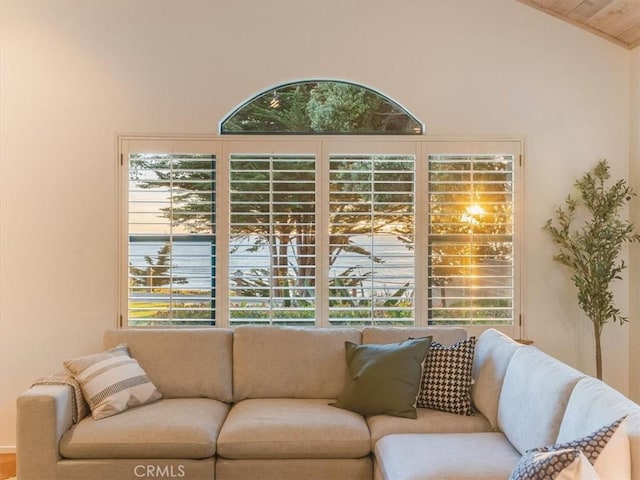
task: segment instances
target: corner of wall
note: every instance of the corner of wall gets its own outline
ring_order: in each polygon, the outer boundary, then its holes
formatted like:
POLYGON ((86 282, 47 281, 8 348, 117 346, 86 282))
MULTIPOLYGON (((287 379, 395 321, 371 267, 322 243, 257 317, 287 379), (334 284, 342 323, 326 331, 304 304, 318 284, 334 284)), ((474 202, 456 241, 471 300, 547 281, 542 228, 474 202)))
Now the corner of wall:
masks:
MULTIPOLYGON (((640 245, 636 243, 631 246, 629 257, 629 287, 630 309, 629 316, 630 320, 629 331, 629 395, 635 401, 640 403, 640 351, 637 347, 637 339, 640 339, 640 297, 638 293, 640 289, 640 245)), ((629 172, 630 182, 636 192, 640 194, 640 46, 630 52, 630 124, 629 172)), ((635 197, 631 203, 629 215, 631 220, 635 225, 636 229, 640 229, 640 197, 635 197)))

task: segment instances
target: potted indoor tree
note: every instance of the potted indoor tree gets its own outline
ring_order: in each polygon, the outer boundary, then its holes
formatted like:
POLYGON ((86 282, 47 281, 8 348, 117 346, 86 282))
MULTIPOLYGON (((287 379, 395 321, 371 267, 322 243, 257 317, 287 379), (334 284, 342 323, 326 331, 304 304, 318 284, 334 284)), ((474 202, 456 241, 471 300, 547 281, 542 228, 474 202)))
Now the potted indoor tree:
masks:
POLYGON ((553 259, 570 268, 573 280, 578 292, 578 304, 592 323, 595 339, 596 368, 597 378, 602 379, 602 361, 601 336, 604 325, 612 321, 622 325, 628 320, 615 305, 611 282, 616 279, 620 279, 626 264, 619 258, 623 245, 628 242, 640 242, 640 237, 631 221, 621 219, 621 211, 635 194, 632 189, 625 180, 619 180, 612 184, 608 181, 611 177, 607 160, 604 159, 575 183, 579 197, 568 196, 563 207, 558 207, 555 212, 555 219, 549 219, 543 228, 550 233, 559 250, 553 259))

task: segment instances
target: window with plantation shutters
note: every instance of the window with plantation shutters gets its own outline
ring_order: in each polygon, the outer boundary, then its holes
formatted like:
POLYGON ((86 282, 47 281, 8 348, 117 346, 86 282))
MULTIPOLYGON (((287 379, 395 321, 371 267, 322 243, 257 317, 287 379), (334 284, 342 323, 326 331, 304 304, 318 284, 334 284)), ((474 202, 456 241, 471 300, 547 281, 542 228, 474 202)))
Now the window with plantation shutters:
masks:
POLYGON ((515 230, 514 205, 514 155, 446 154, 428 156, 428 239, 428 307, 430 324, 490 325, 512 324, 514 320, 515 276, 514 234, 515 230))
POLYGON ((127 299, 128 321, 130 326, 200 325, 215 325, 216 260, 215 209, 216 155, 159 153, 130 153, 128 161, 128 197, 127 272, 128 292, 127 299))
POLYGON ((120 292, 122 323, 132 327, 199 325, 229 327, 245 324, 304 326, 349 326, 462 325, 472 334, 490 326, 516 337, 522 330, 521 308, 522 140, 453 140, 377 137, 311 136, 231 138, 125 138, 121 140, 123 192, 121 258, 122 283, 120 292))
POLYGON ((231 325, 252 323, 314 325, 316 313, 316 160, 313 154, 230 154, 229 159, 229 197, 230 219, 229 247, 229 321, 231 325))
POLYGON ((414 260, 415 182, 415 156, 379 154, 330 154, 329 162, 329 320, 332 325, 385 324, 412 325, 414 321, 415 264, 414 260))

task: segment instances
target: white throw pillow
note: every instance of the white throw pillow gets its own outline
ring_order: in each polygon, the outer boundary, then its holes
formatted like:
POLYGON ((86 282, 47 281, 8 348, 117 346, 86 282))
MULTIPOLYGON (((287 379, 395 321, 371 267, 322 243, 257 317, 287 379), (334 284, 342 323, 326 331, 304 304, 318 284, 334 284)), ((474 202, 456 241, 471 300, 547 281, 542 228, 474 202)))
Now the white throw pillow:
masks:
POLYGON ((627 431, 627 419, 624 417, 613 424, 620 422, 618 427, 609 440, 606 446, 602 451, 593 464, 600 477, 604 479, 610 479, 630 480, 631 476, 631 470, 630 443, 627 431))
POLYGON ((138 406, 158 400, 162 396, 135 359, 131 358, 126 344, 121 344, 104 352, 65 361, 64 366, 76 379, 80 385, 84 396, 92 412, 92 417, 96 420, 114 415, 132 407, 138 406))

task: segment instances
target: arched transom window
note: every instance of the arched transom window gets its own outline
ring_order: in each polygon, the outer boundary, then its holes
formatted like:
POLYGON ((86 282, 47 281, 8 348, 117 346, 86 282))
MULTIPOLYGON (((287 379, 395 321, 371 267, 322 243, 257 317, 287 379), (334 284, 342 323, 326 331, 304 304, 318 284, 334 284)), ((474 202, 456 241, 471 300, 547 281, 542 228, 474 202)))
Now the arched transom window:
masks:
POLYGON ((220 124, 220 134, 377 134, 410 135, 424 133, 424 126, 418 119, 393 100, 369 88, 349 82, 332 80, 307 80, 283 84, 263 92, 250 99, 233 111, 220 124))

